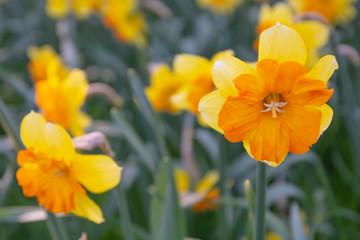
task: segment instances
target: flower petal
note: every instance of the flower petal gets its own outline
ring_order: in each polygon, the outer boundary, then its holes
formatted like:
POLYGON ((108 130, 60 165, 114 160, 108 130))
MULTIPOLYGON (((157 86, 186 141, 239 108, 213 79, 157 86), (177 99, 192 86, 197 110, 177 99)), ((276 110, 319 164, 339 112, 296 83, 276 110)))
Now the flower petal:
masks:
POLYGON ((221 93, 224 98, 226 98, 229 96, 238 96, 238 91, 234 85, 233 80, 242 74, 246 74, 251 73, 249 74, 257 75, 257 73, 254 69, 249 66, 244 62, 234 57, 231 56, 220 59, 213 65, 212 72, 212 76, 214 84, 221 93))
POLYGON ((327 56, 322 57, 317 63, 312 70, 307 73, 305 77, 307 78, 316 79, 323 81, 326 84, 334 72, 334 71, 338 69, 338 64, 335 57, 331 55, 327 55, 327 56))
POLYGON ((295 88, 293 88, 291 92, 283 94, 287 102, 297 105, 315 105, 319 106, 325 104, 331 97, 333 93, 334 89, 327 89, 325 84, 321 80, 307 79, 301 79, 295 88))
POLYGON ((211 59, 211 64, 213 65, 214 63, 222 58, 229 56, 234 56, 235 54, 235 52, 233 50, 229 49, 227 50, 221 51, 216 53, 211 59))
POLYGON ((77 192, 74 197, 75 209, 71 211, 74 214, 88 219, 98 224, 105 222, 102 212, 98 205, 85 194, 83 193, 77 192))
POLYGON ((248 105, 248 104, 242 102, 240 96, 236 97, 229 97, 227 101, 223 105, 219 113, 219 118, 218 123, 220 128, 224 130, 224 135, 228 141, 233 142, 239 142, 243 140, 245 135, 251 131, 252 131, 258 126, 262 112, 261 111, 263 108, 263 104, 248 105))
POLYGON ((58 161, 65 161, 68 165, 73 159, 75 154, 75 150, 70 136, 60 125, 49 123, 47 123, 39 133, 37 140, 34 145, 34 153, 43 153, 50 158, 54 159, 58 161))
MULTIPOLYGON (((261 161, 272 167, 276 167, 280 165, 285 159, 287 155, 286 153, 279 163, 269 161, 265 160, 261 161)), ((253 155, 251 154, 251 150, 249 141, 245 140, 243 140, 243 145, 245 149, 250 156, 255 159, 253 155)))
POLYGON ((122 168, 117 165, 114 160, 107 156, 103 155, 86 155, 76 154, 72 164, 73 172, 75 179, 88 189, 90 192, 97 193, 101 193, 106 191, 118 185, 120 181, 122 168))
POLYGON ((237 96, 239 100, 250 105, 252 105, 260 102, 264 99, 267 94, 264 90, 265 86, 265 83, 262 78, 259 78, 254 75, 250 74, 242 74, 233 80, 234 83, 239 92, 239 96, 237 96))
POLYGON ((223 130, 219 127, 218 122, 219 113, 225 101, 225 100, 218 89, 206 95, 200 100, 199 105, 199 111, 203 119, 208 125, 216 130, 221 133, 223 133, 223 130))
POLYGON ((280 124, 277 118, 272 118, 270 111, 266 113, 263 113, 259 124, 256 128, 245 136, 244 140, 244 144, 245 148, 252 157, 259 161, 266 161, 275 163, 274 166, 280 164, 288 152, 290 145, 289 137, 280 124), (245 146, 245 141, 248 141, 248 147, 245 146))
POLYGON ((289 92, 294 87, 301 77, 305 75, 307 71, 305 67, 295 62, 287 62, 279 64, 279 62, 275 60, 269 59, 265 59, 257 63, 257 70, 265 83, 265 88, 268 92, 277 93, 289 92))
POLYGON ((321 106, 308 106, 309 108, 313 108, 321 111, 322 114, 320 126, 320 132, 319 136, 328 128, 332 120, 333 116, 333 111, 331 107, 329 105, 325 104, 321 106))
POLYGON ((206 192, 210 191, 219 180, 219 175, 218 171, 214 170, 210 171, 197 183, 197 184, 195 188, 195 192, 206 192))
POLYGON ((289 151, 296 154, 302 154, 309 151, 309 147, 317 141, 319 136, 322 115, 320 111, 316 109, 312 108, 297 106, 293 106, 289 104, 285 109, 286 112, 282 114, 279 114, 279 120, 281 123, 281 128, 284 129, 289 137, 290 143, 290 147, 289 151))
POLYGON ((21 124, 20 129, 20 134, 22 141, 24 144, 26 148, 30 148, 35 146, 34 145, 39 135, 39 134, 47 123, 43 116, 40 114, 32 111, 24 117, 21 124))
POLYGON ((190 76, 186 79, 191 79, 191 78, 196 76, 200 73, 205 71, 206 72, 208 71, 210 67, 209 60, 203 57, 189 54, 179 54, 177 55, 176 55, 173 63, 173 67, 174 71, 177 74, 184 75, 188 75, 190 76))
POLYGON ((276 60, 280 63, 293 61, 298 63, 304 66, 307 56, 307 50, 305 46, 304 42, 299 34, 294 30, 286 26, 278 24, 268 29, 263 31, 260 36, 259 43, 259 61, 266 59, 272 59, 276 60))
POLYGON ((294 29, 300 34, 307 48, 307 49, 318 48, 322 47, 323 46, 328 42, 330 35, 330 28, 324 24, 318 21, 312 20, 309 20, 305 21, 301 21, 294 25, 294 29))
POLYGON ((190 188, 190 178, 188 174, 184 169, 180 168, 175 168, 174 172, 174 176, 176 185, 176 188, 179 193, 188 192, 190 188))

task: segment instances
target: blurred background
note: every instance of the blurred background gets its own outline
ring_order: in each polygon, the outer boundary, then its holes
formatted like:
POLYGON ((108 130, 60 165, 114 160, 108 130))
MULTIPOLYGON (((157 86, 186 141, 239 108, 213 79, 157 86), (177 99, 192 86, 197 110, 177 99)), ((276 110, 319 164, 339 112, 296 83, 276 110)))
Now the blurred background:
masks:
MULTIPOLYGON (((82 109, 94 120, 86 132, 99 131, 106 135, 115 153, 115 159, 124 169, 120 186, 104 194, 90 195, 100 206, 103 211, 106 222, 99 225, 73 215, 61 216, 57 221, 63 228, 62 239, 93 239, 158 240, 187 239, 232 240, 247 239, 252 236, 252 210, 251 201, 256 161, 248 156, 241 143, 230 143, 219 133, 198 123, 195 115, 185 111, 177 114, 155 112, 146 98, 144 88, 149 86, 152 66, 161 62, 171 65, 176 54, 188 53, 210 58, 220 50, 233 49, 237 58, 250 62, 257 61, 257 53, 254 48, 261 2, 245 0, 232 8, 234 12, 221 14, 199 6, 195 0, 144 0, 139 2, 135 14, 141 12, 147 25, 143 29, 143 37, 134 41, 127 41, 117 35, 104 14, 95 11, 81 17, 71 13, 63 17, 54 17, 46 11, 46 0, 0 0, 0 92, 3 108, 7 109, 14 125, 19 129, 21 118, 31 110, 38 111, 34 98, 34 84, 28 69, 29 57, 27 53, 30 46, 50 45, 59 53, 67 66, 80 68, 86 72, 89 83, 105 83, 116 91, 118 101, 112 101, 100 94, 89 95, 82 109), (189 184, 196 199, 196 181, 215 169, 215 197, 198 208, 189 194, 185 200, 176 189, 181 174, 175 174, 177 182, 172 178, 178 168, 185 169, 192 178, 189 184)), ((340 68, 329 81, 328 86, 336 91, 328 104, 334 109, 334 117, 330 126, 308 153, 301 155, 289 154, 284 162, 277 168, 268 167, 267 213, 267 239, 359 239, 360 233, 360 78, 359 60, 358 52, 360 48, 360 16, 356 14, 352 20, 331 26, 331 38, 320 51, 320 55, 331 54, 336 55, 340 68)), ((50 239, 54 236, 46 220, 46 215, 35 198, 25 198, 15 178, 17 154, 3 120, 0 129, 0 239, 50 239)), ((344 1, 359 9, 359 2, 344 1)), ((272 5, 280 1, 269 1, 272 5)), ((102 152, 96 148, 95 153, 102 152)))

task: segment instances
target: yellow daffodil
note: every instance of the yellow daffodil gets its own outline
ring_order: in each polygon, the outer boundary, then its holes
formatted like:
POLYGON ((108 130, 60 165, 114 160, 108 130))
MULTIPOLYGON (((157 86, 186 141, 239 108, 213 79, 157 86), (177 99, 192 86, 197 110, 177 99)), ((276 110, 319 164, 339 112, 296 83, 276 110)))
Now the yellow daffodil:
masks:
POLYGON ((198 5, 203 8, 205 9, 209 9, 210 10, 216 14, 228 14, 234 12, 236 8, 242 1, 243 0, 197 0, 198 5))
POLYGON ((118 40, 126 44, 135 44, 139 46, 143 46, 146 45, 146 41, 145 34, 147 28, 145 20, 143 14, 139 12, 137 0, 104 0, 101 13, 103 17, 103 21, 105 25, 109 27, 114 33, 118 40))
POLYGON ((21 186, 26 197, 36 197, 39 204, 49 211, 56 213, 71 213, 88 219, 96 223, 102 223, 104 220, 101 210, 97 204, 89 198, 84 187, 92 193, 101 193, 109 190, 114 187, 119 183, 121 176, 121 169, 110 157, 103 155, 83 155, 76 153, 71 139, 67 132, 60 126, 56 124, 47 123, 43 116, 35 112, 31 112, 25 116, 21 124, 20 132, 22 141, 27 149, 19 151, 17 160, 20 167, 16 174, 19 185, 21 186))
POLYGON ((197 115, 198 111, 198 105, 201 98, 208 93, 214 90, 214 84, 212 80, 211 71, 213 64, 218 60, 224 57, 234 55, 234 52, 231 50, 226 50, 217 53, 213 56, 211 60, 203 57, 189 54, 180 54, 175 57, 173 65, 174 73, 183 80, 183 84, 178 90, 176 94, 171 97, 171 101, 175 108, 179 110, 186 110, 197 115))
POLYGON ((52 47, 48 45, 45 45, 41 47, 31 46, 27 51, 30 61, 28 64, 28 68, 34 82, 41 81, 47 79, 51 75, 56 75, 60 77, 65 77, 67 73, 67 69, 64 65, 61 59, 52 47))
POLYGON ((81 70, 74 68, 64 79, 57 75, 51 75, 44 81, 39 81, 35 83, 35 102, 40 109, 46 120, 60 125, 71 132, 73 136, 78 136, 84 134, 84 129, 90 125, 91 121, 90 117, 80 110, 85 101, 86 96, 88 89, 88 84, 85 73, 81 70))
POLYGON ((298 32, 303 39, 306 47, 308 51, 308 55, 306 65, 308 67, 313 67, 320 58, 319 55, 318 50, 324 46, 328 42, 330 35, 330 29, 324 24, 318 21, 312 20, 294 21, 294 15, 290 7, 286 3, 279 2, 272 7, 268 4, 262 4, 260 9, 258 26, 257 27, 257 33, 259 34, 266 29, 278 23, 289 26, 298 32))
POLYGON ((245 148, 251 157, 259 161, 263 161, 272 166, 277 166, 282 162, 289 151, 296 154, 302 154, 309 151, 309 147, 317 141, 319 137, 328 127, 332 119, 333 111, 326 103, 333 94, 333 90, 328 90, 326 84, 333 73, 338 67, 335 57, 330 55, 324 57, 309 71, 304 65, 307 58, 307 51, 301 36, 294 30, 281 24, 277 24, 261 33, 259 43, 259 57, 255 68, 251 67, 244 62, 234 57, 222 58, 213 65, 213 81, 218 90, 212 92, 202 98, 199 104, 199 110, 204 120, 212 127, 223 134, 231 142, 243 142, 245 148))
POLYGON ((358 0, 300 0, 287 0, 293 7, 297 12, 317 12, 321 14, 325 19, 331 23, 335 23, 344 24, 353 19, 356 15, 356 9, 352 4, 358 0))
POLYGON ((180 200, 180 205, 183 207, 192 207, 193 211, 198 212, 202 212, 210 210, 216 209, 217 205, 216 201, 221 193, 218 188, 214 187, 219 180, 219 175, 217 171, 210 171, 197 183, 193 192, 190 191, 190 179, 189 174, 185 170, 180 168, 176 168, 174 172, 175 181, 180 200))
POLYGON ((101 4, 102 4, 103 0, 51 0, 47 0, 46 7, 46 11, 49 16, 53 18, 62 18, 66 17, 69 13, 73 13, 79 18, 83 19, 88 17, 93 13, 99 10, 101 4))
POLYGON ((182 79, 172 72, 168 65, 164 64, 159 64, 155 66, 151 73, 150 86, 146 88, 145 92, 150 102, 155 110, 160 112, 163 111, 167 111, 173 113, 177 112, 179 110, 171 103, 171 96, 175 94, 181 85, 182 83, 182 79))

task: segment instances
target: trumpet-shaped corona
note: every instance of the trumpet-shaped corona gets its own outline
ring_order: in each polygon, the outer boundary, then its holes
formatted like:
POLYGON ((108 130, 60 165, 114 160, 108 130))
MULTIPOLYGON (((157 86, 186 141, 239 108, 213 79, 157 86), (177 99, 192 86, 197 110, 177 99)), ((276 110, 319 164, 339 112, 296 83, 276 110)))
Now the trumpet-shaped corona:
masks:
POLYGON ((31 112, 25 116, 21 124, 20 132, 22 141, 27 149, 19 151, 17 160, 20 167, 16 173, 16 177, 26 197, 36 197, 39 204, 49 211, 55 213, 71 213, 88 219, 96 223, 100 223, 104 222, 102 212, 98 205, 87 196, 85 188, 94 193, 101 193, 109 190, 114 187, 119 183, 121 176, 121 169, 110 157, 103 155, 82 155, 76 153, 70 137, 66 131, 60 126, 56 124, 47 123, 43 116, 35 112, 31 112))
POLYGON ((285 158, 288 152, 302 154, 308 151, 312 144, 316 143, 319 137, 328 127, 332 119, 333 111, 326 103, 333 94, 333 90, 326 87, 327 81, 338 67, 335 57, 329 55, 320 59, 310 71, 304 66, 307 56, 307 51, 301 36, 294 30, 284 25, 278 24, 261 33, 259 41, 259 57, 255 68, 234 57, 226 57, 219 60, 215 63, 212 71, 214 83, 218 90, 212 92, 203 97, 199 104, 199 110, 206 123, 223 134, 231 142, 243 142, 245 148, 251 157, 259 161, 263 161, 272 166, 278 166, 285 158))
MULTIPOLYGON (((304 41, 307 51, 307 56, 306 67, 313 67, 320 58, 319 55, 319 50, 326 45, 329 40, 330 36, 330 29, 325 24, 315 20, 294 21, 295 16, 292 11, 290 7, 285 3, 280 2, 271 7, 268 3, 262 4, 260 9, 258 22, 257 29, 256 28, 258 34, 267 29, 279 23, 290 27, 297 31, 300 35, 304 41)), ((258 42, 254 43, 258 45, 258 42)))

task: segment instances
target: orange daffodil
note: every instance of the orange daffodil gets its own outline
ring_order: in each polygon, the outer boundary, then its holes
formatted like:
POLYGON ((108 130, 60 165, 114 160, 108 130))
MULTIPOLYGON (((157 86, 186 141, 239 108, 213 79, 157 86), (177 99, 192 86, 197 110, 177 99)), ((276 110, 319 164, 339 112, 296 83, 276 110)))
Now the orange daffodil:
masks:
POLYGON ((280 2, 272 6, 266 3, 262 4, 260 10, 259 15, 259 19, 257 27, 257 33, 259 34, 266 29, 278 23, 288 26, 292 28, 298 32, 304 41, 306 47, 308 52, 307 55, 306 67, 313 67, 319 59, 319 55, 318 50, 327 44, 330 36, 330 31, 329 27, 319 21, 313 20, 294 21, 295 16, 292 12, 291 8, 285 3, 280 2))
POLYGON ((198 5, 203 8, 205 9, 209 9, 210 10, 216 14, 228 14, 234 12, 236 8, 242 1, 243 0, 197 0, 198 5))
POLYGON ((79 69, 74 69, 63 79, 56 75, 49 77, 46 81, 42 81, 35 83, 35 101, 46 120, 60 125, 71 132, 72 136, 79 136, 84 134, 84 130, 91 125, 91 118, 81 110, 81 108, 85 101, 88 88, 88 84, 85 73, 79 69))
POLYGON ((39 113, 31 112, 25 116, 21 124, 20 132, 22 141, 27 149, 19 151, 17 160, 20 167, 16 174, 19 185, 21 186, 26 197, 36 197, 40 205, 44 207, 45 209, 54 213, 71 213, 88 219, 96 223, 100 223, 104 222, 102 212, 98 205, 87 196, 84 187, 93 193, 101 193, 109 190, 114 187, 119 183, 121 175, 121 169, 110 157, 103 155, 84 155, 76 153, 71 139, 67 132, 60 126, 56 124, 48 123, 39 113))
POLYGON ((138 2, 137 0, 104 0, 103 4, 101 8, 101 16, 102 14, 104 24, 110 28, 114 33, 117 38, 122 42, 128 44, 135 44, 142 47, 142 46, 146 45, 146 41, 145 34, 147 27, 143 14, 139 11, 138 2))
POLYGON ((28 64, 28 69, 34 82, 45 80, 51 75, 56 75, 61 77, 65 77, 68 71, 66 67, 63 63, 62 60, 51 46, 45 45, 41 47, 32 46, 28 48, 27 54, 31 61, 28 64))
POLYGON ((207 173, 195 186, 193 191, 190 190, 190 177, 187 171, 181 168, 175 168, 174 172, 174 176, 177 190, 179 195, 179 202, 182 207, 192 207, 192 210, 196 212, 202 212, 210 210, 216 209, 217 205, 216 201, 219 197, 220 193, 219 189, 215 187, 215 186, 219 180, 219 173, 214 170, 207 173))
POLYGON ((91 14, 99 10, 99 8, 103 0, 51 0, 47 0, 46 7, 46 11, 49 16, 53 18, 62 18, 66 17, 69 13, 74 13, 75 16, 82 19, 89 17, 91 14))
POLYGON ((325 104, 333 94, 333 90, 328 90, 326 86, 328 80, 338 67, 335 57, 329 55, 322 58, 310 71, 304 66, 307 56, 307 50, 301 37, 295 30, 280 24, 261 32, 259 43, 259 57, 255 69, 235 57, 228 57, 221 59, 215 63, 212 71, 214 83, 218 90, 212 92, 202 98, 199 104, 199 110, 204 120, 212 127, 223 134, 231 142, 238 142, 242 141, 246 150, 254 159, 265 162, 272 166, 277 166, 282 162, 289 151, 296 154, 302 154, 309 151, 309 147, 317 141, 319 137, 327 128, 332 120, 333 112, 331 108, 325 104))
POLYGON ((35 83, 35 101, 46 120, 60 125, 71 132, 72 136, 79 136, 84 134, 84 130, 91 124, 91 118, 81 110, 81 108, 85 101, 88 90, 88 83, 85 72, 79 69, 74 69, 70 71, 64 66, 61 59, 50 46, 46 45, 40 48, 34 47, 30 47, 28 53, 29 57, 32 61, 28 64, 29 70, 35 83))
POLYGON ((327 21, 333 24, 335 23, 344 24, 348 22, 353 19, 356 15, 356 9, 353 5, 354 2, 357 2, 357 0, 300 0, 287 0, 293 7, 297 12, 317 12, 321 14, 327 21))

